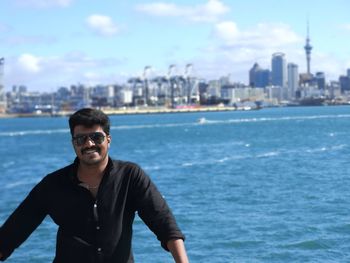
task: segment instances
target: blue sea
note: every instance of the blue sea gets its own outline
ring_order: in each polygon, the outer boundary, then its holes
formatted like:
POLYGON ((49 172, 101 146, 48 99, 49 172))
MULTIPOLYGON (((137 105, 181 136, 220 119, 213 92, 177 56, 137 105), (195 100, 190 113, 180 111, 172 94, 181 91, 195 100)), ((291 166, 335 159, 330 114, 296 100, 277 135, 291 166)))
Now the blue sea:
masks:
MULTIPOLYGON (((185 244, 191 262, 229 263, 234 262, 350 262, 350 106, 334 106, 330 107, 306 107, 268 108, 256 111, 242 111, 111 116, 112 145, 110 154, 113 158, 132 161, 140 164, 156 184, 171 207, 180 227, 186 236, 185 244), (204 122, 198 123, 199 118, 205 118, 204 122)), ((0 119, 0 225, 5 220, 38 181, 47 174, 72 162, 74 156, 66 117, 44 118, 24 118, 0 119)), ((42 224, 21 247, 14 252, 7 262, 12 263, 44 263, 53 261, 55 247, 55 239, 57 228, 48 216, 42 224)), ((171 256, 161 248, 157 239, 137 216, 134 226, 133 248, 136 262, 173 262, 171 256)))

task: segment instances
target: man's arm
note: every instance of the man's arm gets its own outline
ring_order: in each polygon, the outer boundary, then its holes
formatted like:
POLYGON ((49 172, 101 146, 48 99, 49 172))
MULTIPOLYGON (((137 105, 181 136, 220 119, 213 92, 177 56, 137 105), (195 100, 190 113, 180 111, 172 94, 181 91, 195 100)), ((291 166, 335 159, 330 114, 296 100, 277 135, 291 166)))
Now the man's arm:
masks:
POLYGON ((183 240, 181 239, 172 239, 174 240, 170 240, 167 242, 167 246, 173 257, 176 263, 188 263, 189 261, 186 252, 183 240))
POLYGON ((0 260, 3 261, 7 259, 13 252, 17 248, 23 243, 38 226, 42 222, 46 215, 46 210, 42 203, 44 199, 39 193, 39 185, 36 185, 22 202, 8 218, 0 228, 0 260))

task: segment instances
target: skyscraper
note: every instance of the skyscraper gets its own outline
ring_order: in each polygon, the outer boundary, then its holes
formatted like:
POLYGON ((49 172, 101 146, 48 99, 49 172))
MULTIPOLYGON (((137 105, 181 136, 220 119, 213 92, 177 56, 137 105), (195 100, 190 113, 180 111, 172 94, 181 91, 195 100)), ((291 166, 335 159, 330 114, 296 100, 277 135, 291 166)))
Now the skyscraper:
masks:
POLYGON ((325 90, 326 86, 326 82, 325 75, 323 72, 317 72, 315 77, 316 81, 316 83, 319 89, 325 90))
POLYGON ((260 65, 259 67, 258 63, 255 63, 251 69, 250 68, 249 75, 249 85, 252 87, 256 87, 256 74, 260 69, 261 71, 260 65))
POLYGON ((272 60, 271 64, 272 72, 271 71, 272 77, 272 85, 276 86, 285 87, 286 87, 287 81, 287 72, 285 54, 280 52, 272 54, 272 60))
POLYGON ((252 87, 264 88, 270 84, 270 71, 267 69, 263 69, 257 64, 259 63, 255 63, 249 72, 249 85, 252 87))

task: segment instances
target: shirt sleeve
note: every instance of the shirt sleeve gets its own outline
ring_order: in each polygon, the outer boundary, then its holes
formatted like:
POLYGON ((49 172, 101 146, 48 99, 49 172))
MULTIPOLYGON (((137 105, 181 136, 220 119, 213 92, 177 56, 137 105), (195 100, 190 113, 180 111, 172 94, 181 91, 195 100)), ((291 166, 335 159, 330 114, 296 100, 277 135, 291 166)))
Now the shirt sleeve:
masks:
POLYGON ((28 195, 9 217, 5 222, 0 228, 0 250, 3 255, 1 260, 3 261, 11 255, 13 251, 23 243, 38 226, 43 220, 47 214, 44 208, 43 203, 44 197, 40 196, 41 190, 41 183, 40 183, 34 187, 28 195))
POLYGON ((185 239, 176 222, 175 218, 165 200, 160 193, 155 185, 140 167, 136 167, 134 175, 133 188, 134 196, 133 196, 139 216, 156 236, 165 250, 169 251, 167 247, 167 242, 172 239, 185 239))

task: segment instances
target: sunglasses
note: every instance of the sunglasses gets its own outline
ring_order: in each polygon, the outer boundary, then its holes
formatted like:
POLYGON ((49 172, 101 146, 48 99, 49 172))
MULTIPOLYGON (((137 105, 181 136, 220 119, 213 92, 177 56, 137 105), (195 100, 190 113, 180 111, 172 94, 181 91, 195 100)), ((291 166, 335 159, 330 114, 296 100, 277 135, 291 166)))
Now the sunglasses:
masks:
POLYGON ((73 137, 72 140, 76 146, 80 146, 84 145, 87 139, 91 140, 95 143, 93 144, 99 144, 103 143, 105 136, 103 133, 99 132, 92 132, 94 133, 84 134, 78 135, 73 137))

